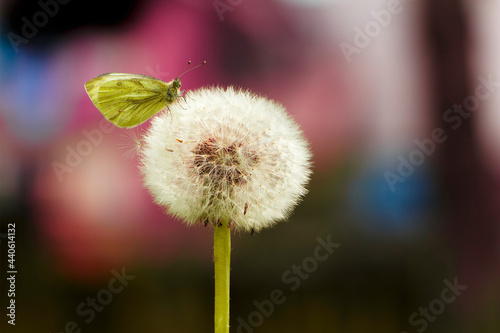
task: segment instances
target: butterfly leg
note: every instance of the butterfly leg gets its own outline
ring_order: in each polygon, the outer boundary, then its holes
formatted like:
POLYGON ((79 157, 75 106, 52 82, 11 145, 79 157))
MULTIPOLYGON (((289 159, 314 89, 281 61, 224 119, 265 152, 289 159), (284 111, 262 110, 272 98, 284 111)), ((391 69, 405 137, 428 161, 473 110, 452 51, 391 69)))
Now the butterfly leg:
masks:
POLYGON ((170 116, 170 120, 172 121, 172 113, 170 108, 168 104, 166 102, 165 105, 167 109, 167 115, 170 116))
POLYGON ((187 102, 186 99, 185 95, 186 96, 188 95, 186 90, 183 90, 178 97, 181 98, 186 102, 187 102))
MULTIPOLYGON (((184 90, 176 97, 181 98, 182 98, 187 105, 187 101, 184 95, 186 94, 186 91, 184 90)), ((185 108, 181 106, 184 110, 186 110, 185 108)))
POLYGON ((186 93, 185 95, 192 99, 194 102, 194 100, 190 95, 186 93))

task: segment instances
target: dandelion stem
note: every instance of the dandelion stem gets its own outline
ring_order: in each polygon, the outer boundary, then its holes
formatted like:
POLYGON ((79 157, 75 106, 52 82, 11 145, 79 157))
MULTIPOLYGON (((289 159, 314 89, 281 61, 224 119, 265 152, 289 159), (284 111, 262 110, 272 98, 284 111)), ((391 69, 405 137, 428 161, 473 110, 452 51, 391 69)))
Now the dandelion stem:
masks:
POLYGON ((223 222, 221 226, 214 224, 214 254, 215 276, 215 314, 214 319, 215 329, 215 333, 229 333, 229 311, 230 277, 230 260, 231 248, 230 229, 227 222, 223 222))

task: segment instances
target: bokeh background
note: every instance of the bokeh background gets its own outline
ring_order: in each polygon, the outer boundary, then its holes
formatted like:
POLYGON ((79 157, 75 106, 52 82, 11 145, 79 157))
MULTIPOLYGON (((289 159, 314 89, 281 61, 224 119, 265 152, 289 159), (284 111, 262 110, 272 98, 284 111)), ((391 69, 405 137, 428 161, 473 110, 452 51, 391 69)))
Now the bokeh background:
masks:
POLYGON ((205 59, 208 64, 183 76, 183 87, 188 90, 207 85, 238 85, 282 102, 306 133, 314 154, 314 172, 308 194, 289 220, 256 235, 236 234, 233 238, 231 302, 232 332, 500 332, 500 90, 500 1, 421 0, 417 1, 278 0, 261 2, 244 0, 186 1, 4 0, 0 4, 0 93, 1 319, 1 332, 213 332, 213 271, 211 230, 200 227, 187 228, 155 206, 141 183, 137 158, 125 156, 146 124, 134 132, 116 128, 104 133, 101 129, 103 118, 84 92, 84 82, 105 72, 125 72, 151 75, 169 81, 180 73, 189 59, 196 65, 205 59), (6 264, 8 223, 16 224, 16 327, 8 326, 5 314, 7 301, 6 264), (293 292, 282 275, 314 254, 318 237, 341 245, 308 275, 293 292), (287 301, 275 306, 271 315, 257 315, 255 302, 267 301, 275 288, 283 291, 287 301), (123 269, 135 278, 120 292, 105 298, 110 280, 123 269), (467 286, 450 305, 439 301, 447 281, 467 286), (470 112, 447 111, 477 93, 491 93, 470 112), (97 296, 108 303, 97 309, 92 320, 78 312, 78 306, 97 296), (427 142, 437 128, 447 138, 424 156, 415 140, 427 142), (404 168, 411 155, 418 165, 404 168), (427 317, 419 311, 433 306, 427 317), (238 319, 253 324, 245 329, 238 319))

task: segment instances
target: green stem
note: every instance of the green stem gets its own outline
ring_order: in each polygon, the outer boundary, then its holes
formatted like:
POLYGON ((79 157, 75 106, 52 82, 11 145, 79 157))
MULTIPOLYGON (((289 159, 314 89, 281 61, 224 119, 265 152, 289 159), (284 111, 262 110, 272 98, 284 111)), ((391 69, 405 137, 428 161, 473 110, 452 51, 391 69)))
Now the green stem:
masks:
POLYGON ((222 223, 221 226, 214 225, 214 254, 215 276, 215 315, 214 319, 215 327, 215 333, 229 333, 229 309, 230 277, 230 258, 231 248, 230 229, 226 223, 222 223))

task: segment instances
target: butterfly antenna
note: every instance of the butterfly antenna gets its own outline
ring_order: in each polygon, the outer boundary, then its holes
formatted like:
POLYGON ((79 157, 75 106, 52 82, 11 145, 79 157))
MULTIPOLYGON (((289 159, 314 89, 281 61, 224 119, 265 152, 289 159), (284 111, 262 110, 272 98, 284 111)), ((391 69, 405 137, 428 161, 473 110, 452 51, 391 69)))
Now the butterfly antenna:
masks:
POLYGON ((182 73, 178 75, 177 77, 178 79, 181 75, 185 73, 186 69, 191 63, 191 61, 188 61, 187 63, 181 72, 182 73))
MULTIPOLYGON (((202 63, 194 67, 187 70, 186 70, 180 74, 178 75, 176 79, 178 79, 183 75, 188 72, 193 70, 207 63, 205 62, 207 61, 203 61, 202 63)), ((190 62, 189 60, 185 68, 191 64, 191 60, 190 62)))

